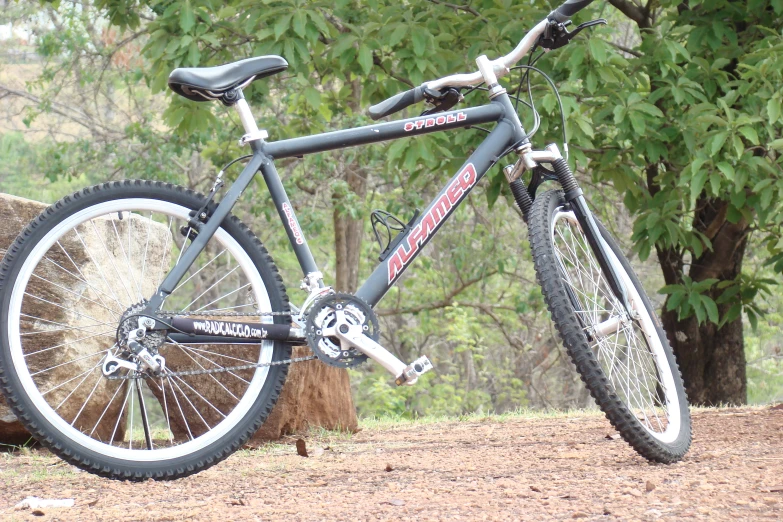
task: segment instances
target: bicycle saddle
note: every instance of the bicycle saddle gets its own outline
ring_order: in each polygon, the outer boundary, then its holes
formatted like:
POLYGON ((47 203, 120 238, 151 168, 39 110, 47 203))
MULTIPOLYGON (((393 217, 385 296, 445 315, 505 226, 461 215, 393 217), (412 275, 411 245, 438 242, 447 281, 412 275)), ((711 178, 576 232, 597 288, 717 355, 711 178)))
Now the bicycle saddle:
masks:
POLYGON ((169 75, 168 86, 176 93, 191 100, 201 102, 221 99, 224 95, 235 88, 257 79, 272 75, 287 69, 288 65, 287 61, 279 56, 270 55, 245 59, 220 66, 192 68, 177 68, 169 75))

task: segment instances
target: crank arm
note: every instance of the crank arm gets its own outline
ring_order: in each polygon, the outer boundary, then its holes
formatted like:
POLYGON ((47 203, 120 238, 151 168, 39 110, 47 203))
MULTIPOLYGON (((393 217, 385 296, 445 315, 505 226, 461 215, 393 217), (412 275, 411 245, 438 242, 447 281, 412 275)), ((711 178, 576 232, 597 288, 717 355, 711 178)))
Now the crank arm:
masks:
POLYGON ((403 384, 412 385, 416 383, 419 376, 434 368, 425 355, 411 364, 407 365, 375 341, 364 334, 361 325, 351 325, 344 321, 344 314, 338 311, 338 320, 333 333, 343 343, 358 350, 380 364, 395 377, 395 382, 398 386, 403 384))

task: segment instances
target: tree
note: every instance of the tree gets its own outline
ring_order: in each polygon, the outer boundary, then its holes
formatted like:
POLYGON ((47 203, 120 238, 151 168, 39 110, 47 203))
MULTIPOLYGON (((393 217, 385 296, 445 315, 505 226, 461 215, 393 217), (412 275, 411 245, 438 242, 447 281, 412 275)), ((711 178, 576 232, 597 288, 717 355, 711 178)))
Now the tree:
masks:
POLYGON ((742 311, 754 327, 762 310, 759 299, 776 281, 741 271, 750 239, 777 272, 783 269, 780 238, 782 181, 780 153, 783 149, 780 90, 783 59, 783 2, 750 1, 675 2, 651 0, 644 5, 626 0, 610 0, 639 30, 639 42, 631 49, 606 46, 597 34, 589 39, 589 55, 569 59, 571 78, 582 78, 580 85, 590 105, 594 133, 585 152, 594 177, 613 180, 616 188, 626 192, 625 203, 636 216, 633 238, 642 259, 655 250, 665 280, 663 322, 677 356, 691 401, 698 404, 745 403, 746 387, 742 311))

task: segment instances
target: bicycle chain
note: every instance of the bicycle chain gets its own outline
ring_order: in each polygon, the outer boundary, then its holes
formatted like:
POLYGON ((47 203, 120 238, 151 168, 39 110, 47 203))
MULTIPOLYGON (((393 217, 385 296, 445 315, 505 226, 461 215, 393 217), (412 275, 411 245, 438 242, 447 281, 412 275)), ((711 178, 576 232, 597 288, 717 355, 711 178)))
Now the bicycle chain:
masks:
MULTIPOLYGON (((242 370, 265 367, 279 366, 316 359, 318 358, 314 355, 304 357, 294 358, 266 363, 260 363, 228 367, 197 370, 192 370, 166 373, 165 377, 174 377, 202 375, 242 370)), ((168 312, 162 311, 157 314, 163 317, 174 317, 179 315, 196 316, 246 317, 255 316, 255 317, 268 316, 289 316, 294 315, 290 312, 188 312, 186 315, 181 312, 168 312)), ((145 373, 140 373, 139 375, 113 376, 108 376, 107 380, 125 380, 156 377, 145 373)))

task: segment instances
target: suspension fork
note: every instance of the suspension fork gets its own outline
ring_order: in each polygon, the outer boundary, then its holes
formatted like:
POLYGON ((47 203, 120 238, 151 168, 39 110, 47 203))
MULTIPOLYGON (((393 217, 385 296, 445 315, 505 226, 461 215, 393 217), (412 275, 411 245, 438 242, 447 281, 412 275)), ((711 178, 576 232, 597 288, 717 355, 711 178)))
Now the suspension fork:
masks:
POLYGON ((528 189, 520 179, 521 173, 526 169, 532 170, 541 162, 549 162, 553 166, 557 180, 563 188, 565 201, 569 204, 587 239, 588 243, 593 251, 613 293, 623 305, 629 317, 634 317, 634 312, 629 302, 625 285, 610 259, 608 251, 608 245, 603 240, 600 232, 576 179, 556 145, 551 144, 543 151, 534 151, 528 143, 519 150, 520 158, 516 165, 503 169, 510 184, 512 192, 526 222, 528 218, 529 211, 532 206, 532 198, 528 189))

